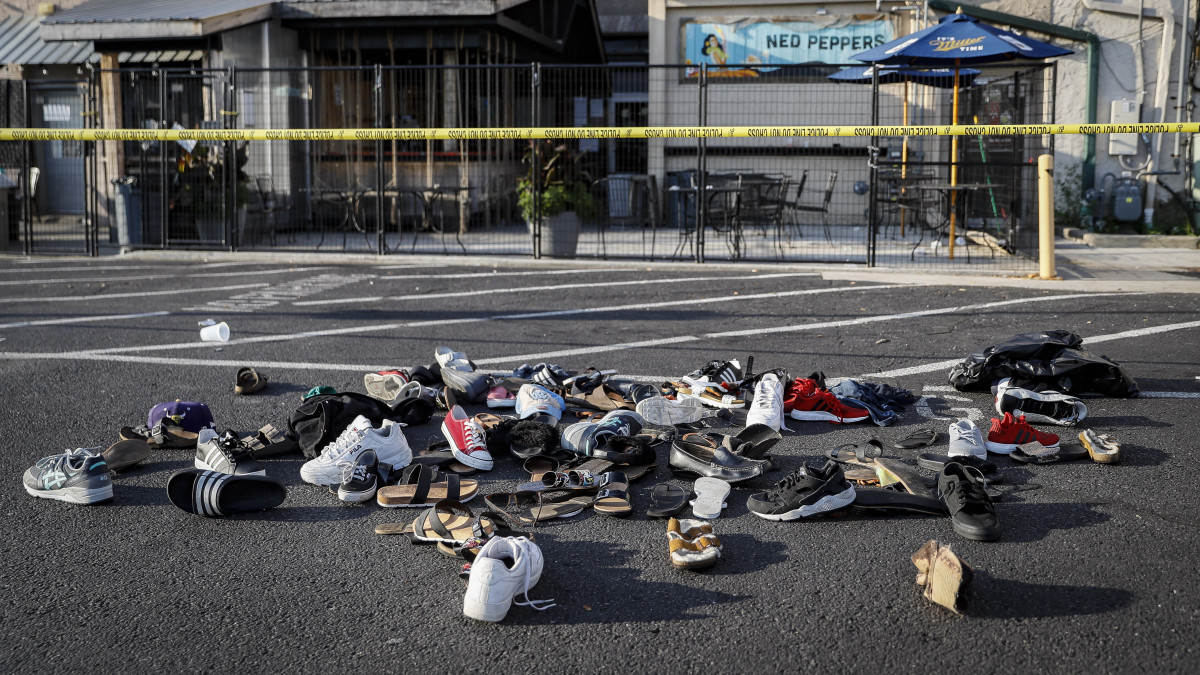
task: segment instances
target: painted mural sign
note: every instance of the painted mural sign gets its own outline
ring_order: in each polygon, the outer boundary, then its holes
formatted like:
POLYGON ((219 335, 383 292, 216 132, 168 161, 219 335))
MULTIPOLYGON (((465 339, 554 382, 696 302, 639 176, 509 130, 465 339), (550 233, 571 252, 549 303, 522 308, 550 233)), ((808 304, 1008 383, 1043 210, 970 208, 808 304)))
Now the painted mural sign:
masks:
MULTIPOLYGON (((847 17, 840 20, 824 23, 796 20, 749 19, 726 23, 704 22, 686 22, 681 26, 683 59, 692 66, 708 63, 708 77, 748 78, 795 73, 783 67, 810 64, 843 64, 851 62, 854 54, 893 40, 893 24, 885 19, 861 19, 847 17)), ((687 77, 695 77, 699 67, 687 68, 687 77)))

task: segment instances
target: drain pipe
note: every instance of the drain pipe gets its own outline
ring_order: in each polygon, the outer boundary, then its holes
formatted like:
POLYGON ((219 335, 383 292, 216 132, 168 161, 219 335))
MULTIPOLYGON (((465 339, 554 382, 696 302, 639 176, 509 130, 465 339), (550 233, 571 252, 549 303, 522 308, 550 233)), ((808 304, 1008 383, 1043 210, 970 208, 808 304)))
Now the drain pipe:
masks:
MULTIPOLYGON (((1167 122, 1167 94, 1169 89, 1170 59, 1173 53, 1175 24, 1177 23, 1168 0, 1147 0, 1154 8, 1145 8, 1146 0, 1142 1, 1138 10, 1117 3, 1094 0, 1082 0, 1082 5, 1089 10, 1137 17, 1140 24, 1144 17, 1154 18, 1162 21, 1162 31, 1156 77, 1156 86, 1154 106, 1159 112, 1159 123, 1167 122)), ((1155 176, 1164 174, 1160 170, 1162 156, 1163 134, 1157 134, 1154 140, 1154 147, 1147 143, 1149 161, 1141 175, 1155 176)), ((1152 223, 1155 209, 1156 189, 1159 182, 1147 180, 1145 203, 1143 213, 1143 222, 1148 228, 1152 223)), ((1186 38, 1186 18, 1183 27, 1186 38)))
MULTIPOLYGON (((1100 40, 1094 33, 1031 19, 1022 16, 969 6, 964 12, 973 17, 993 22, 1026 29, 1086 44, 1087 91, 1084 123, 1096 124, 1097 118, 1100 40)), ((1096 135, 1085 135, 1083 156, 1081 163, 1081 195, 1095 184, 1096 150, 1096 135)), ((954 12, 962 3, 951 0, 929 0, 928 7, 947 12, 954 12)), ((1090 215, 1091 203, 1084 203, 1085 217, 1090 215)))

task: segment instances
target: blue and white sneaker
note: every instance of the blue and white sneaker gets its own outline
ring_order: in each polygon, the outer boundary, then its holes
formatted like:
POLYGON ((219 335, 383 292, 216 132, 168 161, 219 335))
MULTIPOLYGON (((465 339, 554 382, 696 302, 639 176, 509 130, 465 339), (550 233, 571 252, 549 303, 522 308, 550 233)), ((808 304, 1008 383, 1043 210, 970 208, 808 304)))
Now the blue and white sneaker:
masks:
POLYGON ((43 458, 24 473, 23 482, 26 490, 30 495, 78 504, 92 504, 110 499, 114 496, 108 466, 98 447, 89 449, 81 448, 58 455, 43 458))

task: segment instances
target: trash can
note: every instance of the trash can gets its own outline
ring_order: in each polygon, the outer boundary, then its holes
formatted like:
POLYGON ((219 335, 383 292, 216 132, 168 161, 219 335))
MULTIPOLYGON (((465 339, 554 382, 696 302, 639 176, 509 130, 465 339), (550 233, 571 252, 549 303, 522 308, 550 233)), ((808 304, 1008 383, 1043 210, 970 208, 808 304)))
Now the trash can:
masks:
POLYGON ((132 248, 140 246, 142 242, 141 231, 141 199, 140 190, 135 190, 133 186, 135 182, 134 177, 127 176, 110 181, 114 185, 115 196, 114 202, 115 210, 114 217, 118 245, 123 248, 132 248))
POLYGON ((678 192, 679 189, 691 187, 695 181, 696 170, 684 170, 686 171, 671 172, 666 175, 667 188, 664 194, 664 199, 666 203, 666 226, 682 230, 692 230, 695 226, 695 218, 694 203, 690 195, 686 196, 678 192))

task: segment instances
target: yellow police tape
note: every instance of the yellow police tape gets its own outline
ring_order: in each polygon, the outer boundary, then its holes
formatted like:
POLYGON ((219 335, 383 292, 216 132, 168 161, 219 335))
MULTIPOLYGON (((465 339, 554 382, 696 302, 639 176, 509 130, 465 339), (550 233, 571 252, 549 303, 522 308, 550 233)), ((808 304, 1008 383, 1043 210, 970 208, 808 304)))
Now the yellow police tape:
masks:
POLYGON ((170 129, 0 129, 0 141, 178 141, 182 140, 221 141, 320 140, 327 141, 400 140, 482 140, 577 139, 757 138, 818 137, 1029 135, 1049 135, 1136 133, 1200 133, 1200 123, 1182 123, 1164 124, 1142 123, 1137 124, 946 125, 942 126, 801 126, 661 127, 474 128, 410 129, 225 129, 220 130, 170 129))

